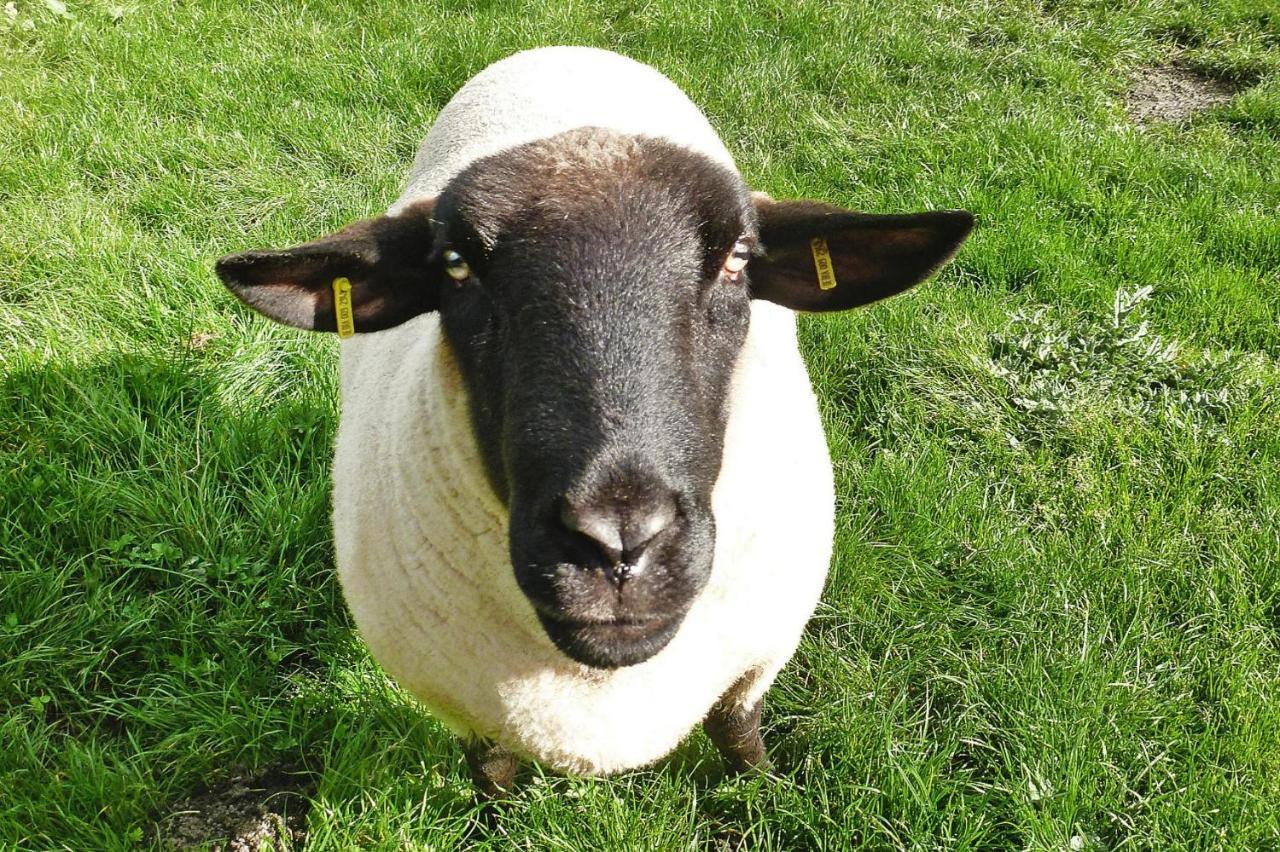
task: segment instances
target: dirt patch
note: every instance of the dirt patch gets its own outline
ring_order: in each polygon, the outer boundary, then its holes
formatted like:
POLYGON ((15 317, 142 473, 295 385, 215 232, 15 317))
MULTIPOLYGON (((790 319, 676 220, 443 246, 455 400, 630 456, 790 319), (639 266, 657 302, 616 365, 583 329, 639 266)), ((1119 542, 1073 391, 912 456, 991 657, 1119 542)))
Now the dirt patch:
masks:
POLYGON ((305 836, 305 815, 309 804, 305 795, 308 784, 301 778, 280 769, 254 775, 236 774, 214 788, 176 804, 167 816, 158 821, 153 834, 157 847, 167 850, 210 849, 214 852, 258 852, 261 848, 286 849, 298 847, 305 836))
POLYGON ((1133 120, 1140 125, 1158 122, 1177 123, 1185 120, 1194 114, 1226 102, 1235 94, 1235 89, 1229 84, 1209 77, 1188 67, 1175 62, 1163 66, 1147 69, 1140 73, 1126 97, 1126 107, 1133 120))
POLYGON ((204 350, 210 343, 219 339, 220 335, 214 332, 202 331, 192 333, 189 338, 188 343, 188 347, 193 350, 204 350))

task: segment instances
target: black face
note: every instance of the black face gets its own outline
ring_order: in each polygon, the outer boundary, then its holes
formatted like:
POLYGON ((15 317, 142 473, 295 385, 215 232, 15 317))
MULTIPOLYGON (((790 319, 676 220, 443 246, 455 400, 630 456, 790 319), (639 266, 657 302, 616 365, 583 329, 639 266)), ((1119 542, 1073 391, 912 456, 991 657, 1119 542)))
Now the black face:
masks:
POLYGON ((668 643, 709 575, 716 534, 709 501, 720 467, 730 375, 747 331, 751 301, 742 280, 723 268, 739 240, 755 236, 755 217, 748 189, 737 175, 697 155, 664 143, 584 129, 483 160, 455 179, 436 202, 436 253, 448 269, 438 308, 470 393, 474 425, 493 486, 510 509, 510 550, 515 576, 553 642, 574 660, 602 668, 635 664, 651 657, 668 643))

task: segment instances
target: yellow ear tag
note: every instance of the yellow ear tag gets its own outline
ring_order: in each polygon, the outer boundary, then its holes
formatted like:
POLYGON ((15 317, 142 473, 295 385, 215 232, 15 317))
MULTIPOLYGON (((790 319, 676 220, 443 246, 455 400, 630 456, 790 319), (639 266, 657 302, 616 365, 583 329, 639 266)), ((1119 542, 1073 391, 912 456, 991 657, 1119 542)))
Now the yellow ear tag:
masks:
POLYGON ((351 295, 351 283, 346 277, 340 277, 333 280, 334 304, 338 337, 347 338, 353 336, 355 332, 351 295))
POLYGON ((824 291, 836 288, 837 284, 830 252, 824 237, 819 236, 811 239, 810 244, 816 270, 819 288, 824 291))

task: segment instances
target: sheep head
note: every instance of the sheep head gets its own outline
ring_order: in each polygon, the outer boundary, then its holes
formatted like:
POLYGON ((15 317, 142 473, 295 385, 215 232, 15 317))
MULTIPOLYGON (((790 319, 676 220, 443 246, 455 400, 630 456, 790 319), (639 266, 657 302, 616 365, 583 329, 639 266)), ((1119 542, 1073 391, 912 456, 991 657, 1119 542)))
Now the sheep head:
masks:
POLYGON ((217 273, 240 299, 277 322, 326 332, 339 328, 333 281, 347 279, 355 333, 375 332, 436 310, 467 386, 473 426, 492 488, 509 510, 509 549, 514 576, 552 642, 573 660, 603 669, 638 664, 668 644, 710 575, 715 539, 711 497, 722 459, 731 375, 748 330, 752 297, 817 312, 849 309, 909 289, 947 261, 969 233, 974 219, 962 210, 880 217, 813 202, 783 202, 752 194, 740 175, 710 159, 664 141, 585 127, 478 160, 454 178, 438 196, 293 249, 237 254, 219 260, 217 273))

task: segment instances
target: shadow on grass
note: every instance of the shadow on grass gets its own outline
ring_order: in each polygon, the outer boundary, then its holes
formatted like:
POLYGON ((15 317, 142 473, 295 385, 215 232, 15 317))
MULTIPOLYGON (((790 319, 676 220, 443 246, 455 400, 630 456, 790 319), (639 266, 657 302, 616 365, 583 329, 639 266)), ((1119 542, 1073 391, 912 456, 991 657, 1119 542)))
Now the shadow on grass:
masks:
MULTIPOLYGON (((110 355, 88 363, 51 363, 12 371, 0 381, 0 467, 7 473, 0 494, 0 682, 15 689, 0 714, 25 746, 0 762, 6 797, 40 837, 75 846, 106 833, 128 839, 168 803, 247 771, 293 766, 324 778, 323 754, 341 720, 357 724, 348 695, 301 688, 304 682, 371 667, 354 637, 333 576, 327 486, 335 407, 321 380, 305 380, 257 399, 228 395, 228 388, 247 385, 237 366, 197 352, 110 355), (100 813, 106 827, 89 818, 100 813)), ((277 358, 273 367, 285 373, 298 364, 277 358)), ((451 760, 448 746, 435 740, 439 755, 451 760)))

